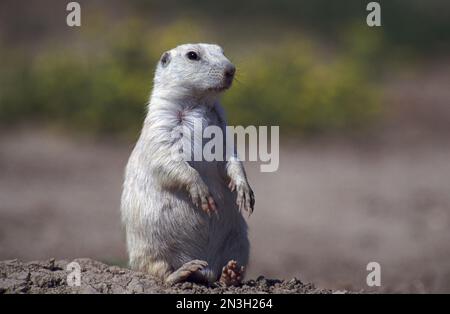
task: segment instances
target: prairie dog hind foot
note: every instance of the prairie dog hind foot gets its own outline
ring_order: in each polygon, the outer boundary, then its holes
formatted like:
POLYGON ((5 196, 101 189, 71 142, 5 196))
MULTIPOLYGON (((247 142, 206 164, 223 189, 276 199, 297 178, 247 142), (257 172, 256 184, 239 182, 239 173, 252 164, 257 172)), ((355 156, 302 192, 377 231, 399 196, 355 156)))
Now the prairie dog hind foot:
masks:
POLYGON ((208 266, 208 262, 201 260, 193 260, 184 264, 178 269, 167 277, 165 281, 167 284, 172 285, 185 281, 191 276, 196 273, 208 266))
POLYGON ((219 280, 220 283, 226 286, 236 286, 240 284, 243 278, 245 271, 245 267, 243 266, 239 266, 235 260, 231 260, 223 267, 221 276, 219 280))

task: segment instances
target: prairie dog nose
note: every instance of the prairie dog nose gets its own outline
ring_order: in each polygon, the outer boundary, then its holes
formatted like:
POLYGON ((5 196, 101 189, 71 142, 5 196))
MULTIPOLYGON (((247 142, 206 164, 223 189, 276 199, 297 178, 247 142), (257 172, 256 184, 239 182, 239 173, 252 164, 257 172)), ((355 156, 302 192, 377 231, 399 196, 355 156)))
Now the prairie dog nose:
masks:
POLYGON ((236 71, 236 69, 234 65, 231 64, 229 65, 225 68, 225 77, 231 79, 229 78, 233 78, 236 71))

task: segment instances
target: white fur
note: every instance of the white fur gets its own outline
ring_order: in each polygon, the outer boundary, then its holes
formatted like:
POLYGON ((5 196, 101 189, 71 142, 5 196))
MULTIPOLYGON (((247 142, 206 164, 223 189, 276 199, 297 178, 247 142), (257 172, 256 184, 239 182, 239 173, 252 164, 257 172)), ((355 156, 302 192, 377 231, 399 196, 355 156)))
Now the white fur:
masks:
POLYGON ((225 68, 232 65, 219 46, 206 44, 189 44, 180 46, 168 52, 170 61, 165 65, 159 62, 155 74, 154 85, 141 135, 128 161, 123 189, 121 209, 123 224, 125 225, 130 264, 132 268, 150 273, 165 279, 185 263, 195 259, 206 260, 209 266, 200 273, 210 282, 217 280, 224 265, 232 258, 245 267, 248 261, 249 249, 246 224, 235 201, 241 194, 249 198, 250 191, 243 166, 236 155, 227 162, 215 161, 188 162, 174 160, 172 153, 174 148, 180 146, 182 139, 173 139, 171 135, 174 128, 182 124, 191 129, 195 118, 202 119, 204 128, 208 125, 217 125, 224 129, 226 124, 223 109, 218 101, 225 68), (217 206, 217 213, 210 216, 192 202, 191 198, 193 191, 209 193, 214 199, 217 206), (193 61, 186 58, 186 53, 193 50, 199 53, 201 60, 193 61), (231 180, 237 185, 237 192, 231 192, 227 185, 231 180), (183 117, 180 121, 180 111, 183 117))

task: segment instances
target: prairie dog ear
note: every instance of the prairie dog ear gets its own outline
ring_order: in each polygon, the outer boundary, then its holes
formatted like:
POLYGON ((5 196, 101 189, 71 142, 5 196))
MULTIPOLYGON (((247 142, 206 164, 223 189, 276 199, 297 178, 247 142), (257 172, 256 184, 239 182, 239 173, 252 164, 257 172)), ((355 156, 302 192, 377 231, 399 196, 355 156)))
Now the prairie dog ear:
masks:
POLYGON ((160 59, 161 64, 164 68, 165 67, 170 63, 171 57, 170 52, 167 51, 163 53, 160 59))

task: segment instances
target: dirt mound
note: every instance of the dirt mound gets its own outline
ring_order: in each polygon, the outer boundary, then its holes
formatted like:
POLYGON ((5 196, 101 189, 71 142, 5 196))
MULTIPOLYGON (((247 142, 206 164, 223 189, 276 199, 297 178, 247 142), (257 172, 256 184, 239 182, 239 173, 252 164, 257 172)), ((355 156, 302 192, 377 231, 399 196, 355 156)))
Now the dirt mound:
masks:
POLYGON ((61 260, 35 261, 26 263, 16 260, 0 261, 0 293, 332 293, 332 291, 315 288, 313 284, 305 284, 295 278, 287 281, 272 279, 267 279, 262 276, 255 280, 248 280, 238 287, 223 287, 217 284, 207 286, 190 283, 184 283, 169 287, 152 277, 144 274, 115 266, 111 266, 91 259, 83 258, 74 260, 80 265, 81 286, 76 287, 69 286, 67 278, 73 269, 67 270, 67 266, 72 261, 61 260))

